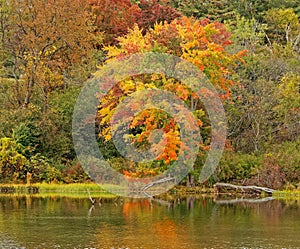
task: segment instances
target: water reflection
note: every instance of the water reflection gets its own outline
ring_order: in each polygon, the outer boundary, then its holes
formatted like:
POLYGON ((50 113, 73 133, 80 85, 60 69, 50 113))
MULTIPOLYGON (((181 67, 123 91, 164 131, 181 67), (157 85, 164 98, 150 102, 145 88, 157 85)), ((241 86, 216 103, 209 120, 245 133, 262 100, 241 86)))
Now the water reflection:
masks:
POLYGON ((182 198, 169 196, 163 199, 105 199, 97 200, 93 207, 88 199, 81 199, 50 197, 44 198, 24 196, 20 197, 13 197, 0 197, 0 248, 127 248, 230 248, 300 248, 300 205, 296 200, 288 202, 269 199, 255 200, 224 200, 194 196, 190 196, 182 198))

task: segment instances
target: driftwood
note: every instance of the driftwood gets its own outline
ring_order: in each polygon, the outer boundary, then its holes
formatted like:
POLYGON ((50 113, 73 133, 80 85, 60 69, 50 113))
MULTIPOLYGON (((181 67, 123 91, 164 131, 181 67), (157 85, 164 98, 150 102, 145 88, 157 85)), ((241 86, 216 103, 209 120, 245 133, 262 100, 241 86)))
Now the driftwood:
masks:
POLYGON ((223 205, 221 204, 229 204, 246 203, 255 203, 253 204, 268 202, 274 200, 274 198, 272 197, 265 197, 267 198, 255 199, 245 199, 241 198, 239 199, 223 200, 215 200, 215 203, 223 205))
POLYGON ((92 198, 90 192, 88 188, 87 190, 89 197, 90 202, 91 201, 92 206, 94 206, 96 200, 92 198))
POLYGON ((273 189, 268 188, 264 187, 254 186, 242 186, 230 184, 224 183, 216 183, 214 186, 217 190, 219 193, 222 188, 231 188, 236 190, 241 190, 243 192, 253 192, 260 193, 264 192, 268 194, 271 194, 275 192, 275 190, 273 189))
POLYGON ((156 185, 163 183, 169 182, 175 180, 175 178, 173 177, 165 177, 167 178, 163 178, 156 181, 154 181, 148 184, 141 189, 141 191, 144 191, 156 185))

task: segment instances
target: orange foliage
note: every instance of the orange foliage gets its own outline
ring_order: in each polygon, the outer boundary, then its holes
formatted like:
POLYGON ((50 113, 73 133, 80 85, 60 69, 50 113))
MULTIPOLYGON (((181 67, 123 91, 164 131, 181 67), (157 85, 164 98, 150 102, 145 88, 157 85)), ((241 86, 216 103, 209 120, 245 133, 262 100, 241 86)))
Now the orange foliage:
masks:
POLYGON ((98 32, 105 32, 105 43, 115 43, 115 38, 123 35, 127 33, 128 29, 133 27, 136 22, 136 16, 141 11, 137 5, 133 5, 129 0, 89 0, 89 3, 91 6, 92 13, 94 13, 96 17, 96 24, 98 32))
POLYGON ((14 0, 9 1, 11 12, 10 18, 14 21, 10 23, 8 28, 10 31, 2 42, 7 43, 11 53, 15 58, 15 63, 19 65, 20 69, 23 73, 22 77, 25 82, 26 87, 25 92, 26 97, 23 104, 26 106, 30 103, 32 96, 37 87, 43 92, 45 100, 47 99, 48 93, 58 88, 61 88, 64 83, 64 76, 72 66, 77 65, 85 60, 89 55, 97 38, 92 33, 93 28, 91 15, 88 12, 88 6, 84 1, 78 0, 72 1, 72 4, 66 4, 66 0, 49 0, 45 1, 37 0, 24 1, 14 0))
MULTIPOLYGON (((244 50, 232 55, 224 48, 232 43, 229 39, 230 33, 226 31, 225 26, 219 23, 211 23, 206 19, 201 21, 190 18, 184 17, 169 23, 168 22, 157 24, 145 34, 136 27, 123 37, 118 39, 120 45, 107 47, 109 61, 121 58, 125 56, 139 52, 166 52, 182 58, 197 66, 207 77, 220 92, 221 98, 229 98, 229 88, 234 82, 231 76, 235 73, 235 69, 242 60, 244 50)), ((133 132, 130 137, 133 144, 137 145, 141 149, 147 149, 151 148, 153 152, 161 152, 156 160, 162 162, 166 166, 177 160, 181 150, 190 150, 180 139, 180 130, 174 119, 165 112, 157 109, 147 109, 140 112, 133 120, 129 127, 133 132), (149 137, 153 131, 159 129, 164 133, 159 142, 150 141, 149 137)), ((102 100, 99 106, 98 116, 99 120, 108 120, 115 108, 110 109, 106 106, 117 106, 126 96, 130 96, 132 92, 141 89, 149 89, 154 88, 169 91, 175 93, 188 106, 190 106, 195 115, 197 123, 201 128, 204 124, 201 118, 206 115, 204 111, 196 112, 203 109, 200 98, 188 87, 178 80, 168 78, 164 75, 157 75, 140 75, 123 81, 116 87, 102 100), (123 96, 119 98, 113 97, 119 95, 116 89, 122 89, 123 96)), ((200 94, 214 97, 213 93, 205 88, 200 94)), ((99 136, 105 136, 109 129, 104 128, 99 136)), ((200 145, 201 150, 209 150, 209 145, 200 145)), ((145 168, 145 172, 149 175, 153 173, 149 169, 145 168)), ((132 176, 137 176, 136 172, 128 172, 132 176)), ((131 107, 136 111, 136 106, 131 107)), ((162 166, 162 171, 166 168, 162 166)))

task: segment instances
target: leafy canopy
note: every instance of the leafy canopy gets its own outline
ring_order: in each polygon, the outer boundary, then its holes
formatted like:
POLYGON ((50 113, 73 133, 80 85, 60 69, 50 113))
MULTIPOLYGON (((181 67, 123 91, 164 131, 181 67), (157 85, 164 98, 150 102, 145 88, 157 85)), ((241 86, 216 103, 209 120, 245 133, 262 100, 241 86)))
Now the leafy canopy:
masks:
MULTIPOLYGON (((208 78, 219 91, 222 97, 227 97, 229 88, 234 82, 232 79, 235 69, 242 60, 245 51, 241 51, 233 55, 227 52, 225 48, 232 43, 229 39, 230 35, 222 24, 218 23, 210 23, 207 19, 200 21, 185 17, 179 20, 175 20, 170 23, 158 23, 144 35, 142 30, 136 25, 128 34, 123 37, 118 38, 119 44, 116 46, 109 46, 104 49, 106 49, 108 58, 107 63, 111 62, 132 54, 146 52, 157 52, 173 54, 192 63, 205 73, 208 78)), ((185 147, 180 140, 180 131, 178 126, 168 114, 160 110, 154 109, 147 109, 141 111, 133 120, 129 128, 131 132, 130 137, 133 144, 142 150, 149 149, 152 142, 151 149, 159 151, 164 146, 163 152, 156 159, 158 170, 147 171, 140 170, 138 175, 135 168, 131 168, 128 175, 142 176, 150 174, 156 174, 177 159, 180 148, 185 147), (165 144, 159 142, 155 144, 150 135, 152 131, 160 128, 164 132, 165 144)), ((139 75, 122 81, 110 90, 108 94, 102 99, 99 105, 98 116, 98 120, 101 132, 98 135, 108 141, 112 138, 110 127, 110 123, 115 110, 119 103, 124 99, 139 90, 150 89, 160 89, 169 91, 174 93, 189 106, 197 120, 199 126, 203 126, 203 119, 207 120, 204 107, 201 103, 201 101, 192 90, 178 80, 161 75, 154 74, 152 75, 139 75)), ((207 146, 202 145, 202 149, 208 149, 207 146)), ((124 129, 121 123, 119 129, 124 129)), ((208 127, 210 122, 206 121, 208 127)))

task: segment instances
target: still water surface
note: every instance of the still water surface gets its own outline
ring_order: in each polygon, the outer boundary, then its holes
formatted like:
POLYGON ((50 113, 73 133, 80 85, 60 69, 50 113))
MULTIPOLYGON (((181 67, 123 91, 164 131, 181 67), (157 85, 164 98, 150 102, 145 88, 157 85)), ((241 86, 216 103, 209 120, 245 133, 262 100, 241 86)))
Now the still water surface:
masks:
POLYGON ((150 249, 154 248, 165 249, 174 248, 178 249, 199 248, 300 248, 300 205, 296 200, 288 202, 273 200, 262 203, 249 203, 245 202, 230 204, 218 201, 212 198, 188 197, 175 200, 169 203, 145 200, 115 199, 103 199, 101 206, 97 203, 93 209, 88 199, 80 199, 56 197, 0 197, 0 248, 73 248, 139 248, 150 249))

